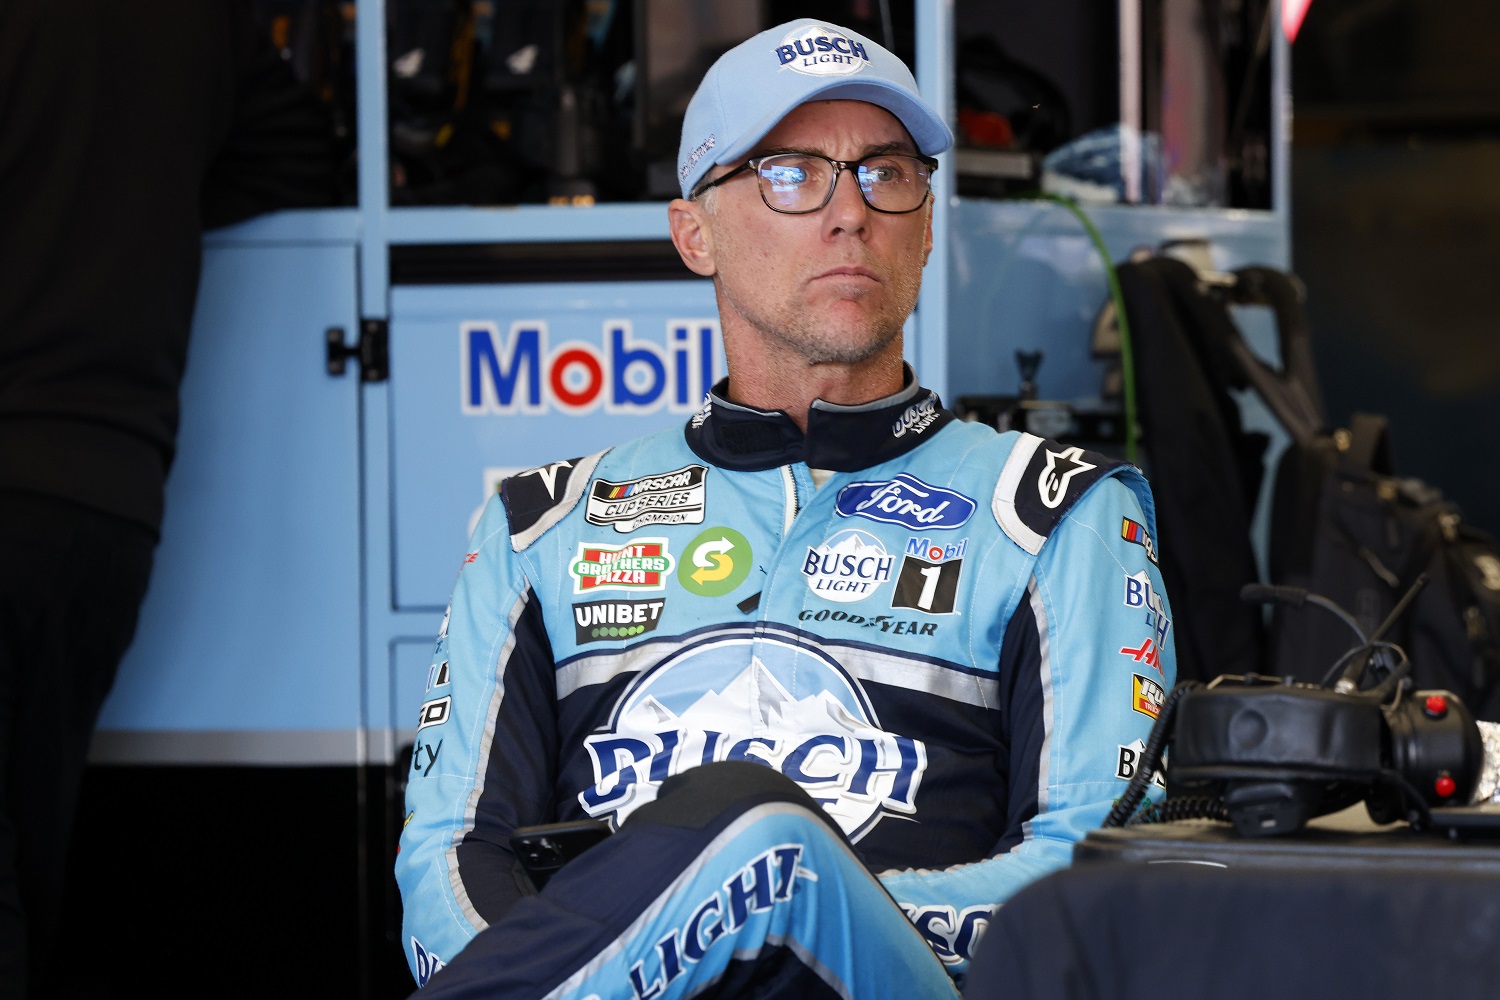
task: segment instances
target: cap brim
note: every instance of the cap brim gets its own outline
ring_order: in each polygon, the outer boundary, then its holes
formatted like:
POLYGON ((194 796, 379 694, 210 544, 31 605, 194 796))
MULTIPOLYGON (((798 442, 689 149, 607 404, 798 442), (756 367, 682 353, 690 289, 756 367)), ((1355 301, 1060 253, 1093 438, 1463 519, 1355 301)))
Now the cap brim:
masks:
POLYGON ((748 129, 739 141, 722 149, 712 162, 719 165, 734 163, 748 155, 771 130, 797 106, 816 100, 857 100, 880 106, 895 116, 907 129, 921 154, 932 156, 952 146, 953 136, 945 122, 924 102, 899 85, 880 79, 858 79, 835 79, 816 89, 800 92, 794 100, 765 116, 748 129))

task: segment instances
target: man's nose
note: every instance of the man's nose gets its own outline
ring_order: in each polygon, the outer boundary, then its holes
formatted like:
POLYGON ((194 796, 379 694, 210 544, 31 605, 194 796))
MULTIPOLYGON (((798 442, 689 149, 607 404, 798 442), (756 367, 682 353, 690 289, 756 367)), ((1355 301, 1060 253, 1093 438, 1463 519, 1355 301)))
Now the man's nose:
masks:
POLYGON ((836 178, 834 190, 829 202, 825 209, 827 235, 833 235, 839 232, 861 234, 865 231, 871 211, 859 187, 856 167, 841 170, 836 178))

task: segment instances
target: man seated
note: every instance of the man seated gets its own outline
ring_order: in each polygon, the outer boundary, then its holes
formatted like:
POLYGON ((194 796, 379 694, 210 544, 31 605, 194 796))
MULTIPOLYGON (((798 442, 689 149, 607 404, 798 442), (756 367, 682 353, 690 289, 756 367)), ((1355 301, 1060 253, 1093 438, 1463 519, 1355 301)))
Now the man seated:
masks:
POLYGON ((1028 881, 1067 864, 1073 843, 1104 819, 1174 677, 1169 617, 1154 557, 1150 492, 1137 469, 1075 447, 959 421, 902 361, 902 336, 932 243, 930 178, 952 135, 896 56, 855 32, 806 18, 765 31, 728 52, 707 72, 686 113, 678 161, 682 198, 668 205, 671 237, 688 268, 714 281, 729 372, 686 425, 506 479, 477 526, 436 650, 417 743, 442 747, 433 769, 413 779, 396 873, 403 893, 406 953, 425 996, 679 997, 703 992, 763 996, 953 996, 992 910, 1028 881), (508 839, 518 827, 593 817, 617 832, 570 862, 537 893, 519 868, 508 839))

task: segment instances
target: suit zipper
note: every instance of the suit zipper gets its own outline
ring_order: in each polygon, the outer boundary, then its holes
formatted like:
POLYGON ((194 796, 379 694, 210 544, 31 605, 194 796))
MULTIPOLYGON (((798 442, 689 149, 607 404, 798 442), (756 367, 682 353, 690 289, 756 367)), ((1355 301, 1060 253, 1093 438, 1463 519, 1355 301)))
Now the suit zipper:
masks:
POLYGON ((793 522, 799 511, 797 487, 791 465, 781 466, 786 499, 784 507, 784 518, 783 533, 784 537, 790 535, 792 528, 793 522))

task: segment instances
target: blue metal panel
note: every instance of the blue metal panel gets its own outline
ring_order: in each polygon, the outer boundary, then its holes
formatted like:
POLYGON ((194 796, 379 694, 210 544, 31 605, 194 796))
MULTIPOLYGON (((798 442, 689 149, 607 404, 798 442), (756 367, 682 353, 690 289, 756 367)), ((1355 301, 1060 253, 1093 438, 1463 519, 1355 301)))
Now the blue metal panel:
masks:
POLYGON ((501 475, 551 461, 585 455, 663 426, 680 424, 698 406, 707 387, 724 371, 712 285, 704 280, 623 283, 575 283, 398 288, 392 293, 391 415, 395 601, 400 609, 445 605, 472 522, 501 475))
POLYGON ((221 247, 207 250, 182 401, 183 415, 178 456, 169 480, 163 537, 138 632, 99 722, 102 730, 345 730, 353 734, 359 724, 360 629, 357 373, 335 378, 324 373, 324 328, 355 328, 354 248, 347 246, 221 247))
POLYGON ((664 202, 562 206, 528 205, 463 208, 401 208, 390 211, 387 224, 391 244, 417 244, 618 240, 652 240, 669 238, 667 206, 664 202))
POLYGON ((358 238, 359 212, 354 208, 287 210, 262 215, 234 225, 210 231, 204 235, 204 245, 210 247, 235 246, 350 245, 358 238))
MULTIPOLYGON (((1046 355, 1037 380, 1043 398, 1073 401, 1098 397, 1104 366, 1088 353, 1093 324, 1109 294, 1102 260, 1078 220, 1067 209, 1047 202, 964 199, 950 218, 950 260, 949 395, 1016 393, 1019 384, 1014 352, 1040 350, 1046 355)), ((1208 240, 1219 269, 1254 263, 1286 267, 1289 241, 1284 217, 1273 213, 1242 211, 1183 211, 1141 206, 1087 207, 1114 260, 1123 262, 1135 248, 1155 248, 1169 240, 1208 240)))
POLYGON ((434 638, 423 641, 402 641, 391 644, 390 650, 393 691, 388 725, 394 732, 394 741, 398 745, 411 739, 416 729, 417 713, 427 686, 427 673, 431 664, 437 627, 434 623, 434 638))

